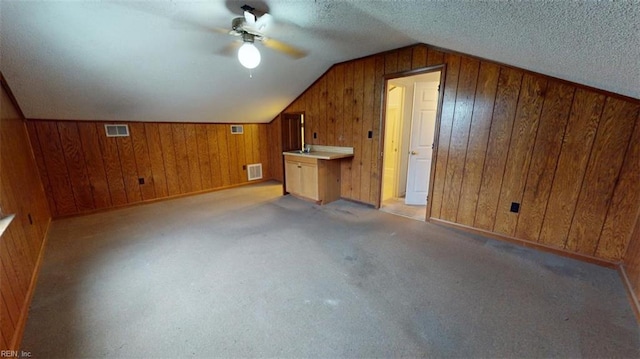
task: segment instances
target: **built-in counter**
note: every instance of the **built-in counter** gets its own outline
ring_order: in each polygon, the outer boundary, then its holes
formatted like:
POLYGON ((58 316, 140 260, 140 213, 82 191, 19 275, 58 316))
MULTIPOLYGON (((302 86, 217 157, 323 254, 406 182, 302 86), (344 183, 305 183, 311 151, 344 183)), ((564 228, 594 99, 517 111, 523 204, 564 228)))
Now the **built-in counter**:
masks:
POLYGON ((311 147, 309 152, 293 151, 283 152, 284 157, 285 179, 285 191, 295 196, 314 201, 319 204, 325 204, 336 200, 340 198, 340 161, 347 158, 353 157, 353 147, 347 147, 321 146, 315 145, 311 147))
POLYGON ((304 157, 320 159, 325 160, 330 160, 346 158, 353 157, 354 152, 353 147, 321 146, 323 145, 312 145, 309 152, 293 151, 283 152, 283 155, 304 157))

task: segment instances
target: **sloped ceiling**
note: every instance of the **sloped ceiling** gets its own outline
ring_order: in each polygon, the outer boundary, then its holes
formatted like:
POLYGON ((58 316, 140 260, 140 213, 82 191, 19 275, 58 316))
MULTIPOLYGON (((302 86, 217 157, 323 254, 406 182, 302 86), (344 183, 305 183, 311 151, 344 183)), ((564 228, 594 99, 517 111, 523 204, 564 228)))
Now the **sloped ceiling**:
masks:
POLYGON ((268 122, 333 64, 387 50, 422 42, 470 54, 640 99, 640 6, 637 1, 602 2, 558 1, 514 2, 436 1, 285 1, 114 1, 34 2, 1 0, 0 67, 27 118, 50 119, 211 122, 268 122), (241 13, 240 6, 246 3, 270 13, 275 21, 268 29, 269 36, 307 50, 309 56, 295 60, 261 46, 262 64, 250 74, 234 57, 222 55, 222 51, 234 38, 209 29, 230 27, 231 19, 241 13))

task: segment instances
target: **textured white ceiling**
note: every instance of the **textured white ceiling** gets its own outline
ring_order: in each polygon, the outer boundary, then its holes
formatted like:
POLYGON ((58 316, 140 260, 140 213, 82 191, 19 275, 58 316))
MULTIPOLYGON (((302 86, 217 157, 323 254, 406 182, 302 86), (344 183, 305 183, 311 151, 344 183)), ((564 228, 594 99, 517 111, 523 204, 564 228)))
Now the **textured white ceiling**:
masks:
POLYGON ((615 2, 537 1, 533 2, 413 1, 300 1, 282 0, 260 1, 86 1, 36 2, 1 0, 0 66, 27 118, 48 119, 217 122, 268 122, 334 63, 420 42, 455 50, 640 99, 640 2, 615 2), (269 11, 276 21, 267 35, 310 51, 306 58, 294 60, 259 46, 264 60, 251 77, 235 58, 221 55, 220 51, 234 39, 229 36, 202 29, 209 27, 228 28, 244 3, 269 11))

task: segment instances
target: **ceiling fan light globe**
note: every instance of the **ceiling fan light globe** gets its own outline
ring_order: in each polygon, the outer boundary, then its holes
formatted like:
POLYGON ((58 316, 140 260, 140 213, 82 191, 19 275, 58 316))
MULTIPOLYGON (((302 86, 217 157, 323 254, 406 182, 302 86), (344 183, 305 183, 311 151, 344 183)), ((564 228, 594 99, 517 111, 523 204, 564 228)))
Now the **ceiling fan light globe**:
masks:
POLYGON ((250 43, 245 43, 238 49, 238 60, 245 68, 252 69, 256 68, 260 64, 261 56, 259 51, 254 44, 250 43))

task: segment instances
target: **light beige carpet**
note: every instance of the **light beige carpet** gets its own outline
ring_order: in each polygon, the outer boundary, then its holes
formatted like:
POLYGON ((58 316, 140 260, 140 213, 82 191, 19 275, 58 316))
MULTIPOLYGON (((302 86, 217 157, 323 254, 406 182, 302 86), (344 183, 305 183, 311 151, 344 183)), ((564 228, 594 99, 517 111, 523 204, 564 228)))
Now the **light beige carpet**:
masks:
POLYGON ((518 358, 639 357, 640 331, 616 271, 386 213, 341 199, 323 207, 282 194, 281 185, 267 183, 53 221, 21 348, 32 353, 32 358, 166 358, 311 357, 328 358, 455 357, 518 358))

